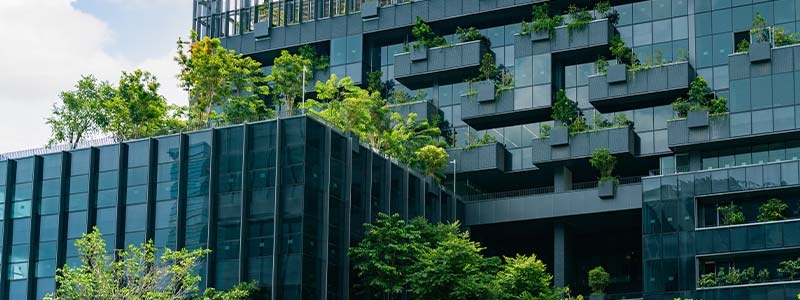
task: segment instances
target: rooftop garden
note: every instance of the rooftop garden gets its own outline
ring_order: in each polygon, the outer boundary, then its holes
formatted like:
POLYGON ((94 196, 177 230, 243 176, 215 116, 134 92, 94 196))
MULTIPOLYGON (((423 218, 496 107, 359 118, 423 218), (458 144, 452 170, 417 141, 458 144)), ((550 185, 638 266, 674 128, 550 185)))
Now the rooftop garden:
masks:
POLYGON ((372 74, 367 89, 358 86, 348 77, 340 78, 334 74, 324 81, 317 81, 314 87, 315 98, 304 98, 303 71, 328 70, 329 63, 326 56, 319 55, 313 46, 303 46, 294 53, 284 50, 273 62, 270 74, 262 74, 261 63, 222 47, 219 39, 200 38, 193 32, 190 41, 178 40, 178 54, 175 58, 181 69, 179 77, 181 87, 188 91, 190 98, 189 105, 170 105, 159 92, 159 82, 151 73, 144 71, 123 72, 118 84, 98 80, 92 76, 84 76, 72 90, 63 92, 47 121, 53 134, 47 146, 65 143, 74 148, 85 140, 98 137, 112 137, 118 141, 169 134, 204 128, 273 119, 280 113, 291 116, 303 113, 313 116, 342 131, 357 137, 372 149, 430 176, 441 178, 439 170, 445 167, 447 160, 446 145, 436 120, 418 120, 415 114, 404 117, 388 109, 389 100, 398 104, 427 97, 422 93, 413 97, 380 84, 380 74, 376 74, 379 84, 375 85, 372 74))

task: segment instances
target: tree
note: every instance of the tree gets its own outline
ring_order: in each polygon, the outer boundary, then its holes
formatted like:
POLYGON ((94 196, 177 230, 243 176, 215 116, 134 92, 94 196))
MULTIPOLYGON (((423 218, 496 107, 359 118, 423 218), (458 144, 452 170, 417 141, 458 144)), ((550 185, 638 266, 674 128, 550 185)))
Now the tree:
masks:
POLYGON ((80 142, 101 132, 102 128, 107 124, 106 116, 103 112, 103 103, 114 96, 114 90, 108 82, 99 82, 94 76, 88 75, 81 78, 75 86, 75 90, 62 92, 60 95, 61 103, 53 106, 52 115, 45 120, 51 126, 52 136, 48 142, 48 146, 64 142, 68 143, 73 150, 80 142))
POLYGON ((597 266, 588 272, 588 281, 591 288, 593 292, 592 295, 603 295, 606 287, 608 286, 610 277, 609 273, 605 271, 605 269, 601 266, 597 266))
POLYGON ((490 283, 500 261, 495 258, 490 259, 484 258, 480 252, 485 249, 478 243, 470 240, 467 232, 455 234, 449 234, 434 247, 422 251, 414 268, 415 272, 410 277, 410 292, 418 299, 487 299, 490 294, 490 283))
POLYGON ((426 145, 415 151, 416 160, 419 162, 422 167, 423 172, 425 176, 436 177, 438 172, 447 166, 449 156, 445 150, 441 147, 433 145, 426 145))
POLYGON ((309 72, 311 71, 311 61, 298 54, 291 54, 286 50, 282 50, 280 56, 275 58, 271 74, 267 77, 269 82, 271 82, 275 93, 281 97, 281 102, 290 115, 293 112, 295 100, 302 96, 303 88, 306 83, 302 80, 304 69, 309 72))
POLYGON ((498 272, 493 284, 494 295, 496 299, 501 300, 534 299, 541 299, 546 297, 553 292, 551 287, 553 276, 547 272, 546 265, 534 255, 518 255, 515 257, 504 257, 505 263, 502 269, 498 272))
POLYGON ((274 110, 268 108, 264 102, 256 97, 233 97, 227 101, 223 107, 223 111, 220 117, 225 124, 237 124, 245 122, 251 122, 274 118, 276 114, 274 110))
POLYGON ((394 299, 407 288, 410 279, 411 269, 420 250, 420 235, 419 231, 408 226, 398 214, 388 215, 379 212, 377 220, 374 224, 364 224, 367 231, 366 237, 355 246, 350 248, 349 253, 354 269, 358 276, 362 278, 366 289, 373 295, 383 298, 394 299))
POLYGON ((203 249, 190 251, 183 249, 175 251, 165 247, 160 258, 155 258, 157 250, 151 241, 140 246, 131 245, 127 250, 117 250, 112 257, 107 251, 105 242, 99 229, 95 228, 92 232, 84 235, 76 243, 81 260, 81 266, 66 266, 57 270, 56 280, 58 287, 56 291, 46 296, 45 299, 59 300, 98 299, 133 299, 137 300, 184 299, 227 300, 246 299, 255 288, 255 283, 242 283, 227 291, 220 291, 209 288, 203 293, 199 292, 200 275, 193 274, 193 270, 211 250, 203 249))
POLYGON ((219 39, 206 37, 200 40, 197 39, 197 33, 191 32, 191 43, 178 40, 178 54, 175 58, 182 70, 178 76, 181 86, 188 91, 192 102, 190 114, 194 122, 202 124, 212 120, 214 116, 213 107, 222 105, 225 100, 232 96, 253 95, 269 95, 269 89, 266 80, 261 71, 259 62, 224 48, 219 39), (188 44, 189 50, 183 49, 188 44))
POLYGON ((170 113, 171 108, 163 97, 158 92, 159 84, 156 77, 149 72, 138 70, 129 73, 123 71, 118 85, 112 98, 102 103, 108 120, 103 129, 119 140, 125 140, 140 137, 147 137, 165 133, 173 123, 169 119, 173 117, 170 113))

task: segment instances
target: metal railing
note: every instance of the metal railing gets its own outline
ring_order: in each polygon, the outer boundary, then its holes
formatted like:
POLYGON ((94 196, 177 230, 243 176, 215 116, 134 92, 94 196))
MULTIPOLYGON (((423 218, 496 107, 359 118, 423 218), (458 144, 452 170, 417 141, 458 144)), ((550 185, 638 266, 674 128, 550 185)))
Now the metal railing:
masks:
MULTIPOLYGON (((278 118, 272 117, 267 117, 258 119, 225 120, 219 119, 201 123, 194 123, 155 134, 134 133, 124 138, 112 137, 104 137, 96 139, 81 141, 76 144, 68 143, 51 146, 29 149, 0 154, 0 161, 15 159, 38 155, 43 155, 60 152, 110 145, 122 142, 153 137, 165 136, 214 128, 232 126, 248 123, 255 123, 265 121, 275 120, 278 118)), ((289 117, 301 115, 300 110, 295 110, 291 115, 281 111, 280 117, 289 117)))
MULTIPOLYGON (((464 196, 463 199, 466 202, 470 202, 506 198, 528 196, 532 195, 551 194, 556 193, 553 185, 552 186, 540 187, 533 188, 499 192, 478 194, 464 196)), ((572 188, 566 191, 557 193, 562 193, 579 190, 592 189, 597 187, 598 183, 596 180, 591 182, 573 183, 572 188)), ((619 178, 619 184, 622 185, 640 183, 642 179, 641 175, 632 177, 619 178)))

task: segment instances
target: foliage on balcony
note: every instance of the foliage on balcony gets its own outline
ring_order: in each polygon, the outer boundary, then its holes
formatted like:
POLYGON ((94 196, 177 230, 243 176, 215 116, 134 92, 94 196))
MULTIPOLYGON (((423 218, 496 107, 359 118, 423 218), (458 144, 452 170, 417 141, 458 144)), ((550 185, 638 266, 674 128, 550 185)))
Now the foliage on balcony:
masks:
POLYGON ((686 96, 686 98, 680 97, 674 101, 672 105, 673 109, 679 118, 686 118, 689 111, 705 110, 709 112, 709 115, 720 115, 728 112, 727 103, 727 99, 723 97, 715 96, 709 87, 707 81, 701 76, 697 76, 691 84, 686 96))

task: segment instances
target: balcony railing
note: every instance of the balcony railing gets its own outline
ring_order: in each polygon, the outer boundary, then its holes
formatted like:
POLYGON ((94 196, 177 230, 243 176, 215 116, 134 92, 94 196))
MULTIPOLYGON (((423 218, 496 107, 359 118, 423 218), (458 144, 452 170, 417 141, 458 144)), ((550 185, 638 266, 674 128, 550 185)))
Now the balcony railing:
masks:
MULTIPOLYGON (((520 197, 534 195, 551 194, 556 193, 553 185, 552 186, 540 187, 526 189, 489 193, 470 195, 463 197, 464 202, 470 202, 500 199, 514 197, 520 197)), ((596 181, 589 182, 573 183, 571 189, 563 192, 568 192, 578 190, 592 189, 598 187, 598 182, 596 181)), ((619 178, 620 185, 626 185, 640 183, 642 178, 641 176, 635 176, 631 177, 619 178)))

